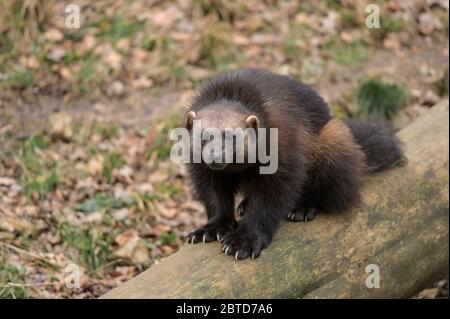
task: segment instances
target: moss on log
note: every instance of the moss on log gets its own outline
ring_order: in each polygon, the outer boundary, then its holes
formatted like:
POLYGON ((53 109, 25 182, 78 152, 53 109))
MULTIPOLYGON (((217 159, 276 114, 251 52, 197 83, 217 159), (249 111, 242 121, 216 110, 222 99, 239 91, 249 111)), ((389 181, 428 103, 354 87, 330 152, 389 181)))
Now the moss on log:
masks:
POLYGON ((448 233, 449 224, 448 165, 449 121, 448 100, 436 106, 397 134, 403 142, 409 164, 372 176, 363 189, 363 201, 358 207, 341 215, 319 215, 312 223, 282 223, 271 244, 256 261, 235 261, 229 256, 222 255, 219 243, 186 245, 178 252, 163 260, 130 281, 107 293, 103 298, 398 298, 411 296, 448 273, 449 244, 448 233), (368 264, 378 264, 380 272, 380 288, 367 289, 365 282, 367 277, 366 268, 368 264))

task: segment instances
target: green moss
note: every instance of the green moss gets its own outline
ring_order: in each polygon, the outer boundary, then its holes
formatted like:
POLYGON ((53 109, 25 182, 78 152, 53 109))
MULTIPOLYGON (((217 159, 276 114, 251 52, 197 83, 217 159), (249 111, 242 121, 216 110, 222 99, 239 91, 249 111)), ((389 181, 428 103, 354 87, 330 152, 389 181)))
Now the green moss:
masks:
POLYGON ((100 212, 108 212, 114 209, 120 209, 125 207, 129 207, 135 204, 135 199, 132 197, 116 198, 111 196, 106 193, 99 193, 94 196, 87 199, 83 202, 75 206, 75 210, 85 213, 100 212))
POLYGON ((157 38, 149 35, 147 34, 145 34, 142 40, 141 44, 141 48, 142 48, 150 52, 154 50, 157 44, 157 38))
POLYGON ((357 98, 359 114, 372 118, 384 118, 389 119, 399 111, 406 102, 407 96, 405 89, 399 85, 386 83, 382 81, 374 79, 370 79, 361 84, 358 89, 357 98))
POLYGON ((165 232, 164 232, 160 234, 158 238, 162 245, 170 245, 174 243, 177 239, 177 235, 175 233, 169 232, 171 233, 165 232))

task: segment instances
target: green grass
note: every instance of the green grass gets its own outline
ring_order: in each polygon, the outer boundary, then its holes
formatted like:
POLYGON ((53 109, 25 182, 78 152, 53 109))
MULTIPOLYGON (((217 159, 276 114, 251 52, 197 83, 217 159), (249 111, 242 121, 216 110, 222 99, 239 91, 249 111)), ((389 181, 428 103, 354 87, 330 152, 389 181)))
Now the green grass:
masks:
POLYGON ((406 101, 407 97, 406 89, 399 85, 386 83, 382 81, 374 79, 371 79, 364 82, 359 86, 357 94, 357 99, 359 114, 370 118, 383 119, 390 119, 402 108, 406 101))
POLYGON ((28 198, 35 196, 42 199, 48 193, 56 189, 58 182, 58 178, 56 164, 54 163, 49 164, 44 162, 38 155, 38 149, 44 149, 48 147, 48 142, 42 134, 37 134, 32 136, 25 142, 19 159, 22 171, 21 174, 20 181, 22 189, 22 193, 28 198))
POLYGON ((336 63, 344 65, 356 65, 362 62, 368 58, 370 54, 368 49, 364 43, 360 40, 354 40, 349 43, 347 43, 336 38, 333 38, 326 42, 324 47, 326 51, 330 53, 331 57, 336 63))
POLYGON ((219 20, 229 22, 233 21, 236 17, 243 17, 248 11, 248 7, 244 0, 194 0, 193 3, 194 10, 199 10, 204 16, 208 16, 207 15, 216 17, 219 20))
POLYGON ((88 227, 85 229, 80 229, 80 227, 71 225, 67 223, 63 223, 58 226, 59 234, 64 245, 68 248, 72 248, 72 251, 66 251, 69 254, 74 251, 76 252, 70 256, 74 261, 87 269, 87 271, 92 271, 106 264, 112 253, 111 245, 113 244, 116 232, 106 228, 98 227, 88 227))
POLYGON ((45 175, 40 175, 28 177, 22 177, 20 180, 23 194, 28 198, 32 198, 36 194, 39 198, 43 198, 46 194, 55 190, 57 186, 58 182, 58 176, 55 168, 52 168, 49 174, 45 175))
POLYGON ((401 18, 393 16, 388 13, 384 13, 386 14, 381 14, 380 19, 380 28, 375 28, 369 29, 371 35, 374 39, 378 40, 382 40, 390 33, 397 33, 403 31, 406 27, 405 21, 401 18))
POLYGON ((19 54, 19 50, 17 46, 13 41, 6 37, 0 37, 0 70, 5 71, 10 64, 9 61, 14 58, 19 54))
POLYGON ((78 93, 88 92, 92 91, 99 90, 100 86, 108 74, 108 68, 101 62, 100 58, 95 56, 92 54, 88 54, 83 61, 80 61, 81 65, 80 69, 76 73, 74 77, 73 83, 75 92, 78 93))
POLYGON ((205 66, 220 70, 224 70, 232 62, 236 59, 236 49, 231 38, 231 31, 228 25, 221 23, 212 23, 207 27, 205 28, 202 34, 200 51, 199 54, 199 62, 205 66))
POLYGON ((29 297, 27 288, 22 286, 15 286, 3 287, 9 283, 20 284, 25 284, 25 269, 20 267, 20 268, 13 265, 8 262, 5 254, 1 253, 2 256, 0 260, 0 299, 23 299, 29 297))
POLYGON ((137 31, 142 29, 145 27, 145 23, 140 21, 130 21, 126 19, 122 14, 116 14, 111 17, 103 16, 97 21, 93 24, 94 27, 98 27, 100 31, 99 35, 107 40, 114 43, 123 38, 129 37, 137 31))
POLYGON ((291 24, 289 30, 288 34, 286 36, 283 40, 283 52, 286 58, 290 61, 297 61, 301 59, 302 50, 297 46, 297 42, 299 39, 303 39, 307 38, 307 34, 311 29, 309 25, 302 23, 301 24, 297 23, 298 24, 291 24))
POLYGON ((103 154, 103 164, 102 175, 105 179, 107 183, 111 183, 115 180, 114 179, 112 174, 114 169, 119 168, 124 164, 121 153, 117 152, 109 152, 103 154))
POLYGON ((159 184, 156 186, 156 190, 157 192, 165 197, 171 197, 177 195, 181 193, 181 189, 172 184, 168 183, 162 183, 164 184, 159 184))
POLYGON ((11 89, 20 90, 34 85, 35 81, 34 75, 32 71, 25 67, 20 66, 12 68, 8 68, 7 65, 9 65, 9 59, 6 54, 0 54, 0 71, 5 70, 6 77, 4 79, 0 79, 0 89, 11 89))
MULTIPOLYGON (((87 123, 80 121, 74 121, 73 127, 74 137, 74 141, 81 144, 89 143, 91 138, 93 134, 98 134, 102 140, 111 140, 117 138, 119 135, 119 127, 116 123, 112 123, 99 121, 95 121, 87 123)), ((99 152, 95 151, 94 152, 90 152, 92 156, 99 152)), ((96 150, 96 148, 93 149, 96 150)))
POLYGON ((133 201, 133 205, 131 206, 135 208, 137 212, 146 213, 151 213, 154 211, 155 207, 155 203, 163 199, 163 197, 159 194, 155 193, 151 194, 147 193, 142 194, 140 193, 134 193, 132 196, 134 203, 133 201))
POLYGON ((117 137, 119 132, 119 128, 117 124, 111 123, 99 122, 95 122, 94 125, 93 129, 94 133, 96 133, 100 135, 103 140, 116 138, 117 137))
POLYGON ((21 68, 14 73, 13 73, 9 80, 13 88, 25 88, 33 85, 34 83, 34 77, 32 71, 26 68, 21 68))
POLYGON ((179 127, 181 122, 181 118, 178 113, 174 113, 161 121, 157 128, 157 135, 155 139, 154 143, 151 147, 148 152, 148 158, 155 156, 160 159, 164 159, 169 157, 171 148, 172 146, 171 142, 169 138, 169 134, 172 129, 179 127))
POLYGON ((174 50, 167 50, 169 51, 165 51, 165 54, 162 63, 164 69, 166 74, 169 79, 174 80, 178 79, 184 76, 186 73, 185 65, 184 64, 178 53, 174 50))
POLYGON ((350 9, 341 7, 339 10, 339 14, 341 19, 342 28, 347 29, 358 27, 360 27, 359 23, 357 20, 357 15, 355 11, 355 10, 350 9))
POLYGON ((40 160, 37 155, 37 149, 44 149, 48 147, 48 142, 43 134, 38 133, 32 136, 25 141, 24 146, 22 151, 21 162, 22 166, 27 170, 35 173, 39 173, 42 168, 42 164, 40 160))

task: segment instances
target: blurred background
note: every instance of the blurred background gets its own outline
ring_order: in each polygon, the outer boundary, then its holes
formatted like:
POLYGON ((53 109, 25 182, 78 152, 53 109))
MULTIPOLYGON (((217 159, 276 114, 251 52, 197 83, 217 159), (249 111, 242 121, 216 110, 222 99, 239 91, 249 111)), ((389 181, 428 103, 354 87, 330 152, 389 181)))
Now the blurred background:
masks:
MULTIPOLYGON (((178 125, 194 91, 202 81, 222 71, 246 67, 260 67, 292 76, 316 88, 329 104, 335 117, 360 117, 388 120, 398 131, 442 99, 448 99, 448 0, 392 0, 376 1, 336 0, 313 1, 269 0, 88 1, 1 0, 0 5, 0 298, 94 298, 141 272, 178 249, 189 231, 205 222, 203 208, 193 200, 185 179, 184 169, 170 161, 168 131, 178 125), (381 29, 367 29, 365 8, 370 2, 379 5, 381 29), (71 289, 65 285, 66 267, 73 262, 81 268, 80 288, 71 289), (75 3, 80 10, 80 28, 67 27, 67 5, 75 3)), ((416 296, 420 298, 447 297, 448 280, 444 279, 416 296)))

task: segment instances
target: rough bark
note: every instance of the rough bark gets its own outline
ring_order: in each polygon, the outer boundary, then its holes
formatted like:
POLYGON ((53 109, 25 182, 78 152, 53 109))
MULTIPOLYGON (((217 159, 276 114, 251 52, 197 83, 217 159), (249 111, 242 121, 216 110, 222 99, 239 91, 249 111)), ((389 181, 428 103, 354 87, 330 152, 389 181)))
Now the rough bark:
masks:
POLYGON ((311 223, 283 223, 277 232, 272 243, 257 260, 234 261, 232 257, 223 255, 218 243, 186 245, 178 252, 163 260, 130 281, 107 293, 103 298, 396 298, 411 296, 448 273, 449 241, 448 149, 449 125, 448 101, 444 101, 398 133, 409 161, 406 165, 371 176, 364 188, 362 204, 342 215, 320 215, 311 223), (365 284, 367 275, 366 266, 370 264, 377 264, 380 270, 380 288, 368 289, 365 284))

